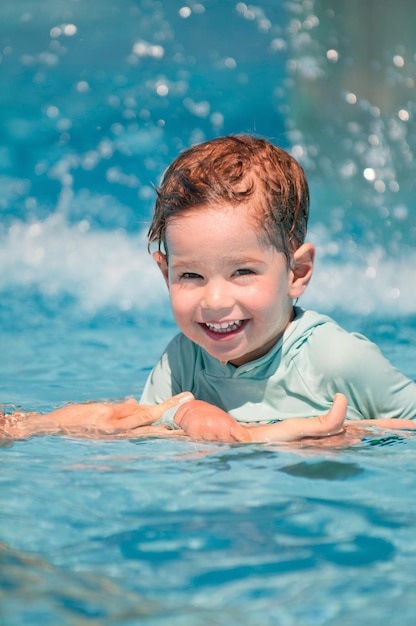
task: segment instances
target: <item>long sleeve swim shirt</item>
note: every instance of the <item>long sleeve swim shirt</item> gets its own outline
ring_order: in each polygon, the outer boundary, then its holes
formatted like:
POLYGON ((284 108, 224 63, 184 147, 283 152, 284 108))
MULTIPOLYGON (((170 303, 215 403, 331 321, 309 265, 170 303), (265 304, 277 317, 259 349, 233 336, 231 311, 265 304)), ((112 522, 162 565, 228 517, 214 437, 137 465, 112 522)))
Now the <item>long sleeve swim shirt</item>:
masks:
POLYGON ((348 400, 348 419, 401 418, 416 419, 416 383, 405 376, 386 359, 376 345, 360 334, 347 332, 328 316, 295 307, 295 317, 273 348, 263 357, 238 367, 229 364, 223 365, 181 333, 173 339, 147 379, 140 402, 146 404, 159 403, 182 391, 191 391, 197 399, 206 401, 221 408, 241 423, 263 423, 295 417, 310 417, 327 413, 337 392, 345 394, 348 400))

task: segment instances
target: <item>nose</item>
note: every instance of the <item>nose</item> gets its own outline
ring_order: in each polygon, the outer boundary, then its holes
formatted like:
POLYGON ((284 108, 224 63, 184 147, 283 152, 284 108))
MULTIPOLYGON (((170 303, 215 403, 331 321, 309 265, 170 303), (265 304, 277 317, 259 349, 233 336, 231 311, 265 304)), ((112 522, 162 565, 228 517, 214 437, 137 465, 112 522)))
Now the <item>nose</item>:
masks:
POLYGON ((228 310, 233 307, 235 300, 232 290, 232 286, 226 280, 219 278, 211 279, 204 285, 203 295, 201 299, 201 305, 205 310, 218 312, 223 309, 227 309, 228 310))

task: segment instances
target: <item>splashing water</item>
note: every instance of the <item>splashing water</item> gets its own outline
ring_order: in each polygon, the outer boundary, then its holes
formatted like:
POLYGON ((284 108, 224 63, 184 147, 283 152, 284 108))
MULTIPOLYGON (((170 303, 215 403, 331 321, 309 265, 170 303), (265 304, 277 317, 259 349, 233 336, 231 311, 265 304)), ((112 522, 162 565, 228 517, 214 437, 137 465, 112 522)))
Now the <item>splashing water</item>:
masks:
POLYGON ((414 102, 411 96, 416 74, 413 38, 393 7, 384 18, 392 21, 387 39, 377 35, 373 11, 365 9, 357 22, 346 4, 331 10, 319 2, 293 2, 284 8, 268 1, 258 5, 194 3, 181 7, 144 2, 101 3, 98 13, 78 3, 48 3, 38 12, 29 0, 18 4, 4 3, 0 11, 7 29, 1 56, 3 79, 7 84, 0 97, 3 114, 0 126, 6 139, 0 152, 3 169, 0 202, 3 218, 0 232, 2 273, 0 289, 5 292, 17 285, 45 294, 70 293, 84 309, 96 310, 104 306, 149 308, 164 292, 145 253, 144 232, 149 221, 154 194, 152 187, 172 158, 188 144, 227 132, 254 131, 263 134, 290 150, 304 165, 311 184, 312 210, 309 238, 318 246, 319 264, 305 304, 329 310, 340 307, 360 313, 407 314, 416 312, 416 298, 410 285, 416 233, 414 199, 414 102), (371 48, 362 44, 370 24, 374 42, 371 48))

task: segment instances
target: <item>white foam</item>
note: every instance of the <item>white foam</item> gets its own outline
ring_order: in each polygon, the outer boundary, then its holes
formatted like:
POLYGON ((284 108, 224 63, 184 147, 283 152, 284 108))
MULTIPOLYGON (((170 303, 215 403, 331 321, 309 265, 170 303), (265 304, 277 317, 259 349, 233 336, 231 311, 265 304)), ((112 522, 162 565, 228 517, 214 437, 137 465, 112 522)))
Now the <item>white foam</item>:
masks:
POLYGON ((144 232, 134 235, 121 230, 89 230, 88 222, 82 221, 74 225, 69 224, 62 213, 56 213, 43 220, 34 221, 30 224, 17 220, 3 236, 0 246, 0 266, 6 269, 0 274, 0 289, 5 290, 18 286, 32 288, 47 296, 68 294, 75 297, 83 308, 93 311, 108 306, 116 306, 125 310, 132 308, 147 309, 166 296, 166 287, 157 267, 147 252, 144 232))
MULTIPOLYGON (((5 291, 17 287, 29 288, 47 296, 70 295, 77 299, 83 310, 94 311, 110 306, 126 310, 132 309, 147 310, 158 304, 167 303, 167 291, 162 277, 152 259, 147 253, 145 231, 133 235, 123 230, 91 229, 85 220, 71 225, 60 211, 44 219, 28 223, 16 220, 11 227, 0 235, 0 290, 5 291)), ((327 312, 336 309, 363 314, 379 314, 390 317, 416 313, 416 296, 415 281, 416 251, 410 249, 402 259, 390 258, 380 249, 356 251, 348 262, 342 261, 331 243, 317 246, 317 260, 311 284, 299 304, 327 312)))
POLYGON ((380 259, 377 265, 345 264, 338 262, 330 262, 325 259, 317 263, 312 281, 300 303, 304 307, 330 312, 336 309, 351 313, 356 313, 366 315, 380 315, 384 317, 392 317, 416 314, 415 270, 416 252, 406 262, 395 259, 380 259))

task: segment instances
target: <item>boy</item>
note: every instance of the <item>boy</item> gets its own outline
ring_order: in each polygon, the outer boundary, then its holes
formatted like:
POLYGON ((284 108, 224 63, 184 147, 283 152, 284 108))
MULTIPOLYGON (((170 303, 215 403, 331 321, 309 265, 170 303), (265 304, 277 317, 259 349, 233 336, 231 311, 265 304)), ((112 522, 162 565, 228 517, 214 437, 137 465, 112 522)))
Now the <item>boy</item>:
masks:
MULTIPOLYGON (((308 185, 302 168, 288 153, 264 140, 245 135, 216 138, 186 150, 167 169, 158 192, 154 215, 149 232, 149 244, 156 242, 159 249, 153 254, 168 286, 173 314, 181 332, 170 344, 148 378, 141 400, 145 404, 162 402, 180 391, 190 391, 197 399, 167 411, 159 422, 184 431, 192 437, 200 439, 278 441, 284 419, 296 417, 311 417, 327 412, 336 393, 341 392, 348 400, 348 417, 355 420, 372 420, 372 425, 415 428, 411 420, 416 418, 416 384, 402 375, 383 357, 376 346, 360 335, 347 333, 328 317, 293 306, 310 282, 314 259, 314 245, 305 242, 309 205, 308 185)), ((336 407, 341 410, 342 396, 337 398, 336 407)))
MULTIPOLYGON (((304 242, 308 217, 309 199, 308 186, 301 166, 287 153, 262 139, 241 135, 215 139, 185 151, 168 167, 159 190, 148 240, 159 245, 154 255, 168 286, 174 315, 181 332, 171 343, 149 377, 139 405, 134 400, 119 404, 91 404, 65 407, 47 415, 0 415, 0 435, 14 439, 39 434, 65 434, 89 436, 187 435, 194 439, 225 441, 291 441, 310 436, 321 437, 340 432, 347 412, 353 420, 368 418, 374 426, 415 429, 416 405, 416 385, 393 368, 381 355, 377 348, 363 337, 346 333, 329 318, 293 306, 311 279, 314 257, 313 245, 304 242)), ((347 425, 347 430, 354 439, 355 428, 347 425)))

